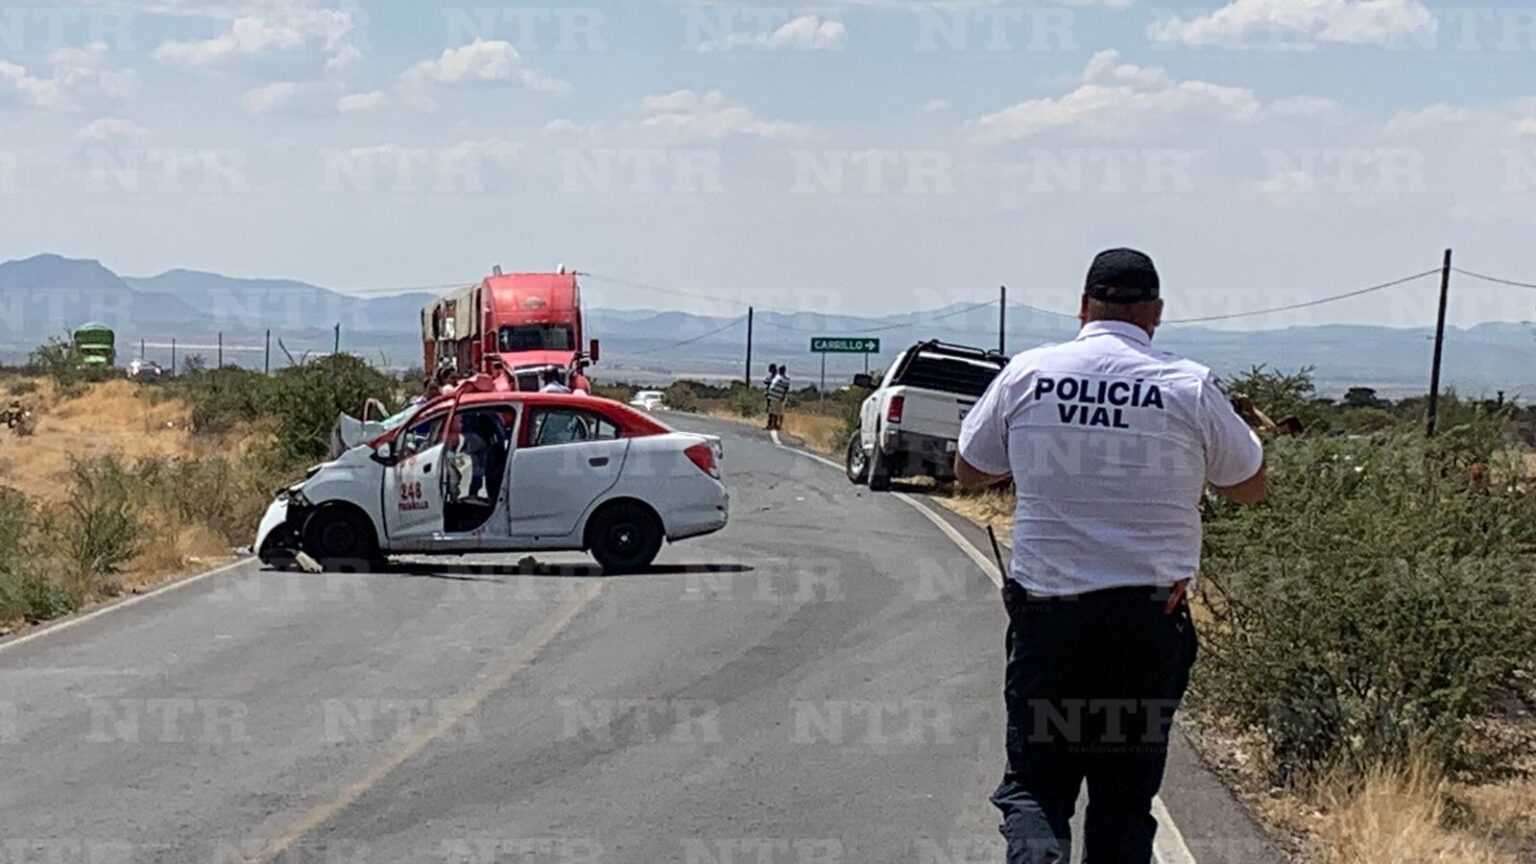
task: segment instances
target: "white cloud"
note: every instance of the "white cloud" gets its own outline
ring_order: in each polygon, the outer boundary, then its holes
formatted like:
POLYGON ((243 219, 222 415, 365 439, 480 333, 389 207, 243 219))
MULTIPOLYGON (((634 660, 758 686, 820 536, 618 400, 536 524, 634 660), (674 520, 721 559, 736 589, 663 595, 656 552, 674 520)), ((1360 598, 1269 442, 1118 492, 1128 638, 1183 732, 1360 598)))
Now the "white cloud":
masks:
POLYGON ((299 85, 293 82, 274 82, 245 92, 243 101, 247 112, 254 115, 266 114, 278 110, 292 101, 299 91, 299 85))
POLYGON ((719 89, 702 92, 686 89, 646 97, 641 104, 647 115, 641 122, 642 127, 663 131, 684 139, 718 140, 738 136, 768 139, 795 139, 805 137, 809 131, 807 127, 789 122, 759 118, 750 107, 730 100, 719 89))
POLYGON ((113 140, 139 138, 147 134, 147 130, 135 122, 119 118, 104 117, 91 122, 79 131, 76 136, 77 140, 102 142, 113 140))
POLYGON ((1389 119, 1384 128, 1388 134, 1408 134, 1439 126, 1458 125, 1468 122, 1472 117, 1471 112, 1466 108, 1445 103, 1438 103, 1416 110, 1399 112, 1389 119))
POLYGON ((723 51, 735 48, 753 48, 761 50, 796 50, 801 51, 840 50, 846 47, 848 39, 847 29, 841 21, 812 14, 797 17, 769 32, 747 33, 732 33, 723 38, 701 44, 697 50, 704 52, 723 51))
POLYGON ((969 126, 985 140, 1016 140, 1055 130, 1073 130, 1106 137, 1155 124, 1194 120, 1245 121, 1257 118, 1262 106, 1252 90, 1198 81, 1175 81, 1163 69, 1122 63, 1116 51, 1102 51, 1089 60, 1080 85, 1063 96, 1027 100, 982 117, 969 126))
POLYGON ((1344 106, 1331 99, 1312 97, 1291 97, 1273 102, 1266 109, 1266 115, 1278 117, 1313 119, 1332 119, 1342 117, 1345 112, 1344 106))
POLYGON ((1235 0, 1211 12, 1188 19, 1174 18, 1151 25, 1147 31, 1154 41, 1190 45, 1242 47, 1268 40, 1270 44, 1302 44, 1313 42, 1394 46, 1409 38, 1434 34, 1438 21, 1420 0, 1235 0))
POLYGON ((137 90, 138 75, 131 70, 112 69, 108 64, 108 50, 104 44, 94 43, 83 48, 63 48, 49 55, 50 72, 47 77, 35 76, 22 66, 0 60, 0 102, 10 99, 32 107, 56 110, 75 110, 87 103, 125 100, 137 90))
POLYGON ((510 42, 478 39, 468 45, 445 50, 438 58, 417 63, 401 74, 400 83, 413 101, 430 103, 429 91, 434 85, 449 86, 471 83, 494 83, 513 84, 531 90, 547 92, 561 92, 570 89, 569 85, 525 64, 519 52, 510 42))
POLYGON ((934 113, 941 113, 949 110, 952 106, 948 100, 940 99, 931 99, 919 105, 919 110, 923 113, 931 114, 934 113))
POLYGON ((1536 137, 1536 117, 1524 118, 1516 122, 1512 129, 1513 134, 1522 137, 1536 137))
POLYGON ((215 67, 236 61, 254 59, 277 53, 304 50, 317 44, 328 56, 327 69, 347 66, 361 57, 362 52, 355 42, 357 22, 353 11, 315 6, 306 0, 285 0, 253 3, 248 1, 234 6, 214 4, 211 9, 198 10, 193 3, 158 4, 158 11, 167 14, 197 15, 200 11, 210 17, 228 20, 227 29, 211 38, 162 42, 151 54, 155 59, 168 65, 196 69, 215 67))
POLYGON ((558 118, 545 124, 542 130, 544 135, 553 136, 568 136, 585 134, 591 127, 587 124, 580 123, 567 118, 558 118))
POLYGON ((346 94, 339 98, 336 105, 337 110, 342 113, 360 113, 388 107, 390 103, 390 97, 381 90, 361 93, 352 93, 346 94))

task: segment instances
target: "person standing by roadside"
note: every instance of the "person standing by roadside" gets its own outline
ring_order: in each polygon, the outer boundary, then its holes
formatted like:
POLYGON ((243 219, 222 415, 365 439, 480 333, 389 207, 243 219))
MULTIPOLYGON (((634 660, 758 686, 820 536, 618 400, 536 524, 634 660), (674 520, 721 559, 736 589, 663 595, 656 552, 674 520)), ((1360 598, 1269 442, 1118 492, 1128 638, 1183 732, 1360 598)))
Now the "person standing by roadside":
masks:
POLYGON ((788 395, 791 389, 791 383, 788 377, 786 365, 779 365, 775 376, 771 380, 768 387, 768 430, 777 431, 783 429, 783 419, 788 395))
POLYGON ((772 414, 773 404, 772 389, 774 381, 778 375, 778 365, 771 363, 768 368, 768 374, 763 383, 765 394, 765 410, 766 424, 765 429, 772 431, 772 414))
POLYGON ((1088 786, 1084 860, 1136 864, 1150 862, 1157 824, 1150 807, 1163 779, 1171 723, 1188 683, 1198 646, 1185 595, 1201 561, 1200 500, 1206 488, 1245 505, 1257 503, 1267 495, 1263 445, 1220 390, 1210 369, 1151 346, 1163 312, 1159 278, 1150 257, 1121 248, 1099 254, 1090 269, 1080 306, 1081 333, 1074 341, 1017 355, 965 419, 956 462, 957 480, 965 488, 985 488, 1013 479, 1017 492, 1013 553, 1002 596, 1010 619, 1005 687, 1007 764, 1003 780, 991 799, 1001 814, 1008 864, 1065 864, 1071 857, 1070 821, 1084 780, 1088 786))

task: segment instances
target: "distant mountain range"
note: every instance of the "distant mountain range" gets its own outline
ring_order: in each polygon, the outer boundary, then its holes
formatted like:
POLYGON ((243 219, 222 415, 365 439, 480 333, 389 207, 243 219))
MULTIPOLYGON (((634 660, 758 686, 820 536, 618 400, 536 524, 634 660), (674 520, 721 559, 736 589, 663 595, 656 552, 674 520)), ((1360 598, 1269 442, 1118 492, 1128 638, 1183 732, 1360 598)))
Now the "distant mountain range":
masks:
MULTIPOLYGON (((142 340, 149 358, 166 364, 172 338, 182 359, 196 352, 212 362, 222 332, 226 361, 260 367, 266 330, 293 355, 331 350, 339 323, 343 348, 397 369, 420 365, 419 312, 430 295, 408 294, 373 298, 355 297, 293 280, 242 279, 177 269, 152 277, 122 277, 96 261, 44 255, 0 264, 0 362, 19 362, 39 343, 89 321, 102 321, 118 331, 121 358, 136 357, 142 340)), ((1283 369, 1315 366, 1320 392, 1334 396, 1350 386, 1373 386, 1386 395, 1407 395, 1427 390, 1433 330, 1341 325, 1258 331, 1225 331, 1194 327, 1165 328, 1157 342, 1232 374, 1260 364, 1283 369)), ((744 372, 746 321, 672 311, 588 309, 589 335, 603 340, 602 378, 658 384, 676 377, 739 378, 744 372)), ((810 383, 819 377, 821 357, 808 352, 812 336, 870 336, 880 338, 882 352, 868 361, 881 369, 899 349, 929 337, 962 344, 995 345, 997 338, 997 309, 956 307, 870 317, 758 311, 754 324, 755 377, 772 361, 789 363, 793 378, 810 383)), ((1448 332, 1444 381, 1466 394, 1536 394, 1536 333, 1523 324, 1493 323, 1448 332)), ((1021 308, 1009 308, 1007 335, 1011 351, 1072 337, 1076 321, 1021 308)), ((828 356, 829 385, 846 383, 850 375, 865 368, 862 356, 828 356)), ((274 365, 288 362, 274 343, 274 365)))

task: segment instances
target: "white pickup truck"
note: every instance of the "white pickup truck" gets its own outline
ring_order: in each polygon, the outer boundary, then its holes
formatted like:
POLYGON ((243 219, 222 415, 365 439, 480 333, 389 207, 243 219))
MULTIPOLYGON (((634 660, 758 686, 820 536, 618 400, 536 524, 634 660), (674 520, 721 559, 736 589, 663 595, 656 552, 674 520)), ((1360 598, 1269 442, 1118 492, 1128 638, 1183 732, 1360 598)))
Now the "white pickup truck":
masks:
MULTIPOLYGON (((928 476, 943 480, 953 479, 953 461, 963 419, 1009 360, 997 352, 930 341, 906 349, 889 369, 881 383, 861 406, 860 429, 848 442, 845 468, 850 481, 880 492, 889 488, 891 477, 928 476)), ((876 383, 866 375, 855 377, 855 385, 874 389, 876 383)))

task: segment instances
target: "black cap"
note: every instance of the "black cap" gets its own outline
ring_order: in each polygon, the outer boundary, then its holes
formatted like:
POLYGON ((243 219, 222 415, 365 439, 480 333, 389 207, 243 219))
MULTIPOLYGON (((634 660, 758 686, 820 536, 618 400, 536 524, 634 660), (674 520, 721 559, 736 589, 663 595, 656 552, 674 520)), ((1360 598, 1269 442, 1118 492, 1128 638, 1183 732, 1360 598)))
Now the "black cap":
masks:
POLYGON ((1160 298, 1160 280, 1153 262, 1149 256, 1136 250, 1121 248, 1101 252, 1095 259, 1089 270, 1084 293, 1094 299, 1111 303, 1126 304, 1154 300, 1160 298))

